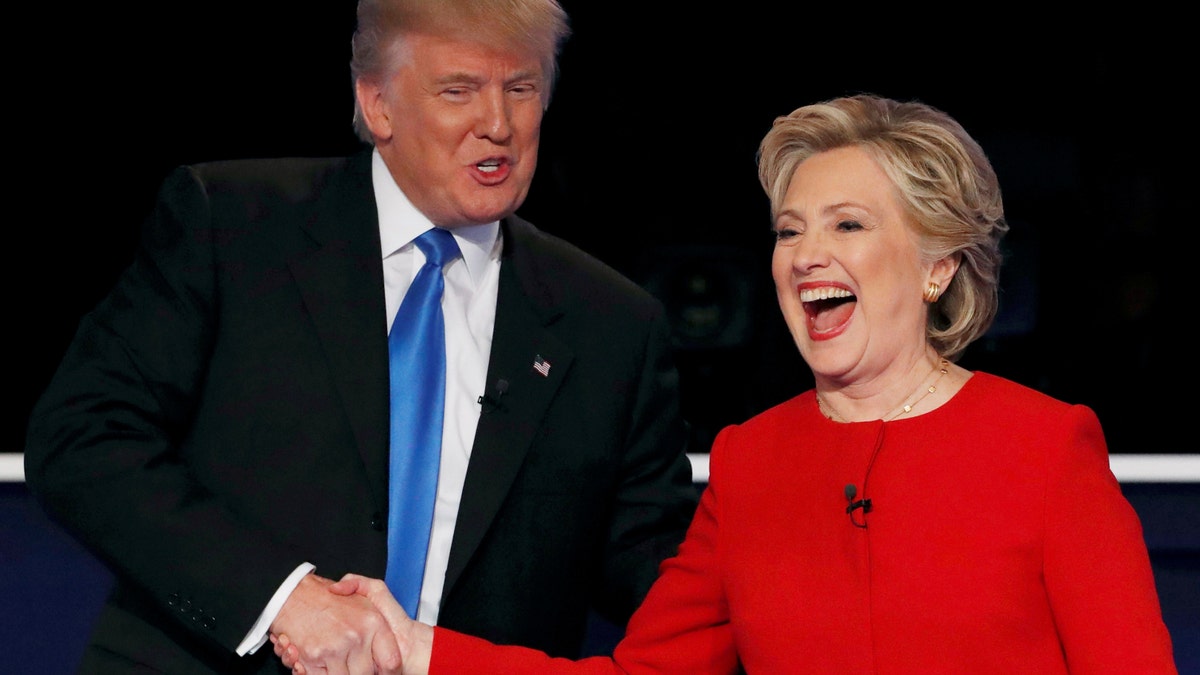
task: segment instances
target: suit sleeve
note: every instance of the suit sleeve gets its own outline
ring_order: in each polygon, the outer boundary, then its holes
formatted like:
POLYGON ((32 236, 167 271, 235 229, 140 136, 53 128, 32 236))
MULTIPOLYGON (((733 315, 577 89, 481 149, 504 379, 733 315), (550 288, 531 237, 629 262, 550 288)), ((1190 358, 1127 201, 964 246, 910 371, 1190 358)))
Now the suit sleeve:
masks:
POLYGON ((719 466, 728 432, 723 432, 715 441, 713 451, 713 479, 703 493, 696 513, 677 555, 663 562, 661 574, 630 621, 625 635, 611 657, 592 657, 576 661, 550 657, 540 651, 514 646, 500 646, 441 627, 435 627, 430 675, 453 675, 486 672, 502 675, 549 674, 574 674, 578 675, 682 673, 724 675, 736 672, 738 664, 728 604, 723 592, 718 555, 718 494, 720 489, 719 466))
POLYGON ((687 458, 688 431, 680 412, 678 375, 670 348, 670 329, 659 304, 655 303, 655 312, 649 322, 643 362, 637 382, 614 507, 603 570, 605 584, 594 601, 603 614, 622 625, 641 601, 657 576, 659 562, 675 554, 694 513, 698 499, 698 490, 692 480, 691 466, 687 458))
POLYGON ((1072 674, 1124 673, 1175 673, 1170 637, 1162 619, 1155 583, 1138 515, 1121 493, 1120 485, 1109 468, 1107 448, 1098 419, 1088 407, 1072 405, 1067 416, 1062 446, 1051 451, 1046 492, 1045 578, 1051 606, 1072 674))
POLYGON ((207 195, 192 171, 179 168, 164 183, 153 211, 147 220, 136 257, 104 300, 83 318, 65 356, 31 415, 25 452, 27 484, 49 513, 117 574, 181 624, 233 651, 284 578, 304 560, 274 545, 268 530, 249 526, 190 476, 185 454, 186 437, 205 375, 215 329, 214 234, 207 195))

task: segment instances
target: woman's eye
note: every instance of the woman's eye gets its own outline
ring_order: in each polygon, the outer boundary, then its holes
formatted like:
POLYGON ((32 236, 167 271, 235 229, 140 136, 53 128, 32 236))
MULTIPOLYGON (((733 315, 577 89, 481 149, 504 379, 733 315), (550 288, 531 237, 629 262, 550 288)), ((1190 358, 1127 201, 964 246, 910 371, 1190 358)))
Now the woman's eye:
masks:
POLYGON ((854 231, 863 229, 863 226, 858 221, 852 220, 842 220, 837 223, 837 229, 840 231, 854 231))

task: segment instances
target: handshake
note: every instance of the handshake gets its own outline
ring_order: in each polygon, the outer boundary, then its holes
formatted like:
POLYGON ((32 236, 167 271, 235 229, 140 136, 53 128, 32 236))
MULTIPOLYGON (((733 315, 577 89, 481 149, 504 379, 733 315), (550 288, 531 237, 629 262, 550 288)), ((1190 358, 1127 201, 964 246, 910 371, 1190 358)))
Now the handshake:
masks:
POLYGON ((412 620, 393 596, 382 580, 351 574, 336 582, 310 573, 300 582, 271 625, 270 638, 276 656, 297 675, 428 675, 433 633, 432 627, 412 620))

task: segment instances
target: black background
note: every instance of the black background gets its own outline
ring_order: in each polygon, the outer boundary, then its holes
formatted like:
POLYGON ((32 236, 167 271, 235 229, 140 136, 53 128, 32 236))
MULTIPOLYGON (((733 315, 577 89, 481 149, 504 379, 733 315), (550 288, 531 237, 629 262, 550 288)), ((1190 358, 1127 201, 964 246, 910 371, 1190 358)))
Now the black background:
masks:
MULTIPOLYGON (((962 364, 995 372, 1098 410, 1114 452, 1190 452, 1175 440, 1190 407, 1191 298, 1178 292, 1190 257, 1195 169, 1184 149, 1194 129, 1194 43, 1177 37, 1184 19, 1127 7, 1118 15, 1048 17, 980 7, 970 20, 953 15, 877 15, 864 7, 823 15, 751 1, 705 12, 699 3, 630 3, 566 1, 575 32, 563 52, 560 84, 544 123, 541 164, 522 216, 596 254, 660 295, 679 321, 679 357, 687 411, 704 445, 722 424, 739 421, 811 385, 811 380, 782 326, 770 281, 768 204, 758 185, 753 153, 773 118, 808 102, 859 91, 924 100, 954 115, 980 140, 999 172, 1012 229, 998 329, 967 351, 962 364)), ((30 240, 11 239, 7 272, 13 293, 18 404, 0 452, 21 451, 28 412, 66 347, 80 316, 102 296, 128 261, 160 180, 177 164, 235 157, 344 154, 360 148, 351 130, 352 97, 348 66, 353 2, 214 2, 97 6, 27 22, 31 43, 15 68, 22 83, 9 105, 23 120, 12 127, 17 175, 12 232, 30 240)))

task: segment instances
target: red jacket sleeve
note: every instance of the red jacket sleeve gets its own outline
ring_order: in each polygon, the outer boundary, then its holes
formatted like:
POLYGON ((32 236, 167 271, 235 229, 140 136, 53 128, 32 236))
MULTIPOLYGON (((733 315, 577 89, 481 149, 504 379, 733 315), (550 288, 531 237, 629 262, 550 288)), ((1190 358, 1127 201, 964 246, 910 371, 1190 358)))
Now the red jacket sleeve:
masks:
POLYGON ((1119 673, 1175 673, 1170 636, 1162 620, 1158 597, 1139 518, 1122 493, 1118 482, 1109 467, 1108 452, 1099 421, 1089 407, 1073 406, 1069 410, 1058 452, 1048 454, 1046 501, 1045 582, 1056 624, 1072 674, 1119 673))
MULTIPOLYGON (((659 576, 643 603, 630 620, 624 639, 617 646, 612 657, 594 657, 576 661, 550 657, 540 651, 514 646, 500 646, 444 628, 435 628, 430 675, 474 674, 484 670, 499 675, 526 675, 534 673, 605 674, 655 674, 667 672, 727 674, 735 672, 737 661, 729 612, 721 580, 717 542, 719 477, 714 476, 702 496, 699 507, 678 554, 662 563, 659 576)), ((719 458, 723 435, 715 443, 712 454, 719 458)))

